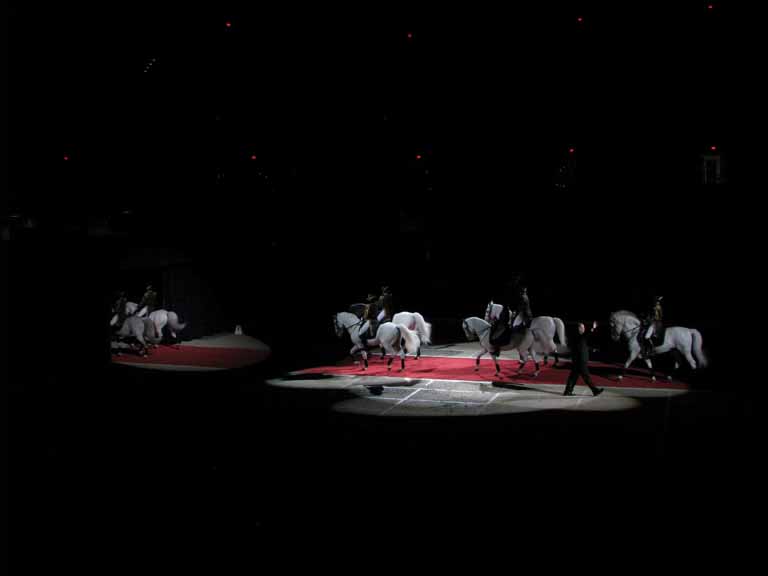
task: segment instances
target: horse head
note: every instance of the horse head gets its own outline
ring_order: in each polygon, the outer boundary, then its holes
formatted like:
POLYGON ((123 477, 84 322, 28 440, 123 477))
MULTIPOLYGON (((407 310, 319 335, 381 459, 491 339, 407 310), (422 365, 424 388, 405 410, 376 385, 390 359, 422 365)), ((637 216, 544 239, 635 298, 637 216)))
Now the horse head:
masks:
POLYGON ((609 324, 611 331, 611 337, 613 341, 619 341, 623 334, 629 338, 629 333, 636 329, 640 322, 633 314, 627 311, 621 310, 612 313, 609 320, 609 324), (634 324, 637 326, 630 326, 630 324, 634 324))
POLYGON ((500 313, 500 309, 501 305, 495 303, 492 299, 488 304, 485 311, 484 320, 490 323, 494 320, 499 317, 500 313))
POLYGON ((343 337, 345 329, 343 325, 339 322, 339 314, 334 314, 333 319, 334 329, 337 337, 339 338, 343 337))
POLYGON ((465 336, 468 341, 477 340, 478 338, 476 333, 471 327, 468 321, 468 319, 464 319, 462 326, 465 336))

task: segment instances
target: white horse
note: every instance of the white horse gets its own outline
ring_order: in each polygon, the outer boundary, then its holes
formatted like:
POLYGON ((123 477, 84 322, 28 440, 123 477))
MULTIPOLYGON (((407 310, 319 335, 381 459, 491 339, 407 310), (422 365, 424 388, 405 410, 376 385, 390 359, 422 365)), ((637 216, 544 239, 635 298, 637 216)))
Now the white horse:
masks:
MULTIPOLYGON (((675 350, 685 357, 692 369, 702 368, 706 366, 708 362, 702 350, 703 338, 698 330, 684 327, 672 326, 666 328, 663 343, 659 346, 654 347, 652 355, 662 354, 675 350)), ((627 339, 630 355, 624 366, 625 371, 638 356, 644 359, 652 374, 652 379, 656 380, 651 359, 642 355, 642 347, 637 336, 641 329, 641 321, 637 315, 624 309, 611 313, 609 321, 612 339, 617 342, 622 338, 627 339)), ((676 371, 679 367, 679 363, 676 357, 674 367, 676 371)), ((623 378, 623 371, 619 378, 623 378)))
POLYGON ((501 350, 517 349, 520 356, 520 365, 517 371, 518 375, 525 367, 526 357, 530 357, 533 361, 535 366, 534 376, 538 376, 540 371, 534 348, 535 341, 532 331, 527 328, 513 334, 510 343, 500 347, 494 346, 490 343, 491 329, 491 324, 478 317, 470 317, 463 320, 463 330, 468 340, 479 340, 483 350, 475 359, 475 371, 478 371, 480 358, 487 353, 491 355, 494 361, 496 369, 496 376, 500 375, 500 369, 498 358, 501 350))
POLYGON ((394 314, 391 320, 392 323, 405 325, 410 330, 418 333, 421 344, 428 345, 431 343, 431 334, 432 328, 431 324, 426 322, 424 318, 420 313, 403 311, 394 314))
MULTIPOLYGON (((149 318, 153 321, 160 339, 163 337, 163 330, 166 325, 169 327, 172 337, 177 338, 176 332, 183 330, 187 324, 179 322, 178 315, 173 311, 162 309, 158 309, 149 314, 149 318)), ((145 317, 147 310, 146 305, 136 314, 138 306, 135 302, 126 302, 125 309, 125 316, 132 317, 130 316, 145 317)), ((118 315, 116 312, 113 316, 110 322, 110 326, 115 326, 118 321, 118 315)))
POLYGON ((127 317, 116 335, 121 338, 133 338, 139 343, 141 355, 146 355, 148 346, 147 341, 153 344, 158 344, 160 341, 155 324, 148 318, 140 318, 136 316, 127 317))
POLYGON ((393 322, 386 322, 379 325, 375 340, 368 341, 382 347, 384 353, 390 355, 387 366, 388 371, 391 370, 391 365, 395 355, 400 354, 401 366, 400 371, 405 370, 405 358, 406 354, 415 354, 418 361, 421 344, 421 339, 418 333, 408 328, 406 325, 393 322))
MULTIPOLYGON (((385 355, 388 351, 393 357, 399 351, 401 356, 401 370, 404 369, 404 360, 405 352, 418 354, 420 350, 420 339, 418 334, 403 325, 399 325, 389 322, 381 324, 378 328, 375 339, 364 339, 361 335, 368 331, 368 323, 349 312, 339 312, 333 316, 334 327, 337 337, 341 338, 346 330, 354 346, 350 350, 350 355, 354 356, 357 352, 361 352, 364 364, 364 370, 368 369, 368 355, 367 350, 369 346, 381 346, 385 355)), ((388 369, 390 369, 393 358, 389 358, 388 369)))
MULTIPOLYGON (((559 317, 541 316, 532 319, 530 329, 533 333, 534 339, 534 350, 544 356, 543 364, 547 366, 549 354, 551 354, 555 357, 554 366, 557 366, 559 362, 558 347, 553 338, 556 336, 563 347, 567 347, 567 343, 564 323, 559 317)), ((485 322, 492 322, 498 319, 503 309, 502 305, 491 301, 486 308, 485 317, 485 322)))
POLYGON ((149 314, 149 318, 155 325, 159 338, 162 339, 163 335, 163 328, 167 325, 173 338, 177 338, 176 332, 183 330, 187 324, 179 322, 178 316, 175 312, 163 309, 153 311, 149 314))

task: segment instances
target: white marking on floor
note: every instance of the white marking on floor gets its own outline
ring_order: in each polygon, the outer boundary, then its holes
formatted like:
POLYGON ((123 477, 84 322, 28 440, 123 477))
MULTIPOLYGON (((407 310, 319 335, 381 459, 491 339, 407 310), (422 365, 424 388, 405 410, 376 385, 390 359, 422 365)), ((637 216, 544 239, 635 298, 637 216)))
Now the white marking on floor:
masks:
POLYGON ((420 388, 418 388, 415 390, 410 394, 402 399, 398 402, 393 405, 384 412, 381 414, 384 415, 398 406, 407 401, 422 390, 424 390, 420 388))

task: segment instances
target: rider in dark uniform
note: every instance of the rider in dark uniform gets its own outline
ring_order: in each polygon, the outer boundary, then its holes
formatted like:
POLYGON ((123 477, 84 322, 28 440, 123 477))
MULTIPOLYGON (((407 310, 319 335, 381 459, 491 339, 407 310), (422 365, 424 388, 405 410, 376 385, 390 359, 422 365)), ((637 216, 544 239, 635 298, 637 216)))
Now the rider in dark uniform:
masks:
POLYGON ((523 329, 519 327, 529 328, 532 320, 532 312, 526 286, 522 286, 517 303, 517 311, 515 319, 517 329, 523 329))
POLYGON ((495 346, 502 345, 504 342, 509 332, 509 325, 511 316, 509 307, 505 305, 502 305, 502 310, 498 318, 491 323, 491 328, 490 343, 495 346))
POLYGON ((519 278, 516 276, 504 286, 502 291, 503 295, 502 311, 497 319, 492 321, 490 341, 492 345, 501 345, 505 344, 509 337, 513 320, 518 312, 520 304, 520 299, 519 278))
POLYGON ((139 314, 145 305, 147 307, 146 316, 155 310, 157 298, 157 294, 154 290, 152 285, 150 283, 146 288, 146 289, 141 301, 138 305, 136 310, 136 314, 139 314))
POLYGON ((641 343, 644 356, 649 357, 653 352, 654 344, 653 337, 661 335, 663 316, 662 302, 663 296, 660 296, 655 299, 653 304, 646 314, 642 327, 641 343))
POLYGON ((378 312, 377 320, 381 323, 391 321, 393 314, 394 316, 393 302, 393 298, 391 290, 389 286, 383 286, 381 289, 381 295, 378 300, 379 314, 378 312))
POLYGON ((115 325, 117 329, 121 328, 127 316, 126 311, 127 299, 125 291, 120 291, 119 293, 113 309, 113 314, 117 314, 117 321, 115 325))
POLYGON ((378 303, 379 299, 374 293, 369 293, 366 302, 367 304, 363 316, 363 320, 368 323, 367 335, 361 332, 361 338, 364 342, 366 338, 370 339, 375 338, 379 323, 378 320, 379 308, 378 303))

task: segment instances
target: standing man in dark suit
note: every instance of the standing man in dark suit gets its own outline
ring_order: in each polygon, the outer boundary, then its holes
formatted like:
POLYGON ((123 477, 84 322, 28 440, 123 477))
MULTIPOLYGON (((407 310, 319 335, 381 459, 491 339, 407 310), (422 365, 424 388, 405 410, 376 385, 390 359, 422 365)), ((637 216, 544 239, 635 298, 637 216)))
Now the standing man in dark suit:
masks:
MULTIPOLYGON (((572 367, 565 388, 564 395, 569 396, 573 395, 573 390, 580 375, 594 395, 597 396, 604 390, 593 385, 588 368, 589 352, 589 344, 584 323, 578 322, 575 329, 569 337, 568 343, 571 349, 572 367)), ((597 327, 597 322, 594 320, 590 333, 594 332, 597 327)))

